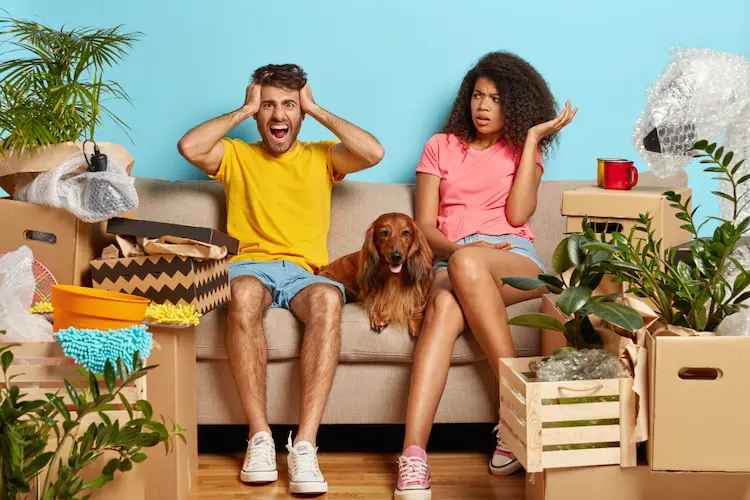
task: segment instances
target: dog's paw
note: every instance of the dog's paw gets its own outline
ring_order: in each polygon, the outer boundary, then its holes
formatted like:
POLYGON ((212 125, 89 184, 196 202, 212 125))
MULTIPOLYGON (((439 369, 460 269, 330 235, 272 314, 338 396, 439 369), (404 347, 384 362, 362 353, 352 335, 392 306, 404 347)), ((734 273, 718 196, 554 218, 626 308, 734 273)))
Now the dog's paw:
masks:
POLYGON ((376 332, 380 333, 389 326, 389 320, 385 318, 371 318, 371 329, 376 332))
POLYGON ((408 333, 412 336, 418 336, 420 332, 422 324, 422 317, 409 320, 407 327, 408 333))

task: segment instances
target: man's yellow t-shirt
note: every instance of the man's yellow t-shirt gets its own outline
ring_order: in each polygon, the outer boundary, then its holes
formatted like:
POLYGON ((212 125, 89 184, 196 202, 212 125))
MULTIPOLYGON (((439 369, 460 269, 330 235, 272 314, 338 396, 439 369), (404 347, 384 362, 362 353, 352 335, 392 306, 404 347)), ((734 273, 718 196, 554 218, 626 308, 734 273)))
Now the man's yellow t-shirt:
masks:
POLYGON ((278 156, 271 155, 258 143, 248 144, 240 140, 223 138, 224 154, 218 171, 213 177, 222 183, 226 196, 228 234, 240 241, 240 252, 231 258, 233 262, 250 260, 262 262, 281 260, 293 262, 314 273, 328 262, 327 240, 330 224, 330 206, 332 185, 345 177, 334 172, 331 159, 331 150, 337 141, 326 141, 310 143, 298 142, 290 151, 278 156))

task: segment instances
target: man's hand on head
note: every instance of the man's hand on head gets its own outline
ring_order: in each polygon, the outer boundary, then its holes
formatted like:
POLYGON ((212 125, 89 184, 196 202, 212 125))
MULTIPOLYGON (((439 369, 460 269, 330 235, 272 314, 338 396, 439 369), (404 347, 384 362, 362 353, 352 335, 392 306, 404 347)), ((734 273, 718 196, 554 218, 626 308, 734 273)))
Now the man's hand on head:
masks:
POLYGON ((260 109, 261 101, 261 85, 254 81, 247 86, 245 102, 242 109, 247 116, 247 118, 255 116, 260 109))
POLYGON ((308 81, 300 91, 300 103, 302 110, 305 114, 313 114, 317 106, 313 98, 310 86, 308 81))

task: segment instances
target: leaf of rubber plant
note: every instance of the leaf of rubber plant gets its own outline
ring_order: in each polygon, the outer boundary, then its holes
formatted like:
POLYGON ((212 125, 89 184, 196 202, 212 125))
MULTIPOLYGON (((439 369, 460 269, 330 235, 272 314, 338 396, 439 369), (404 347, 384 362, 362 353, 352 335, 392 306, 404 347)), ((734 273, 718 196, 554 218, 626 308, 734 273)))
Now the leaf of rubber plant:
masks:
POLYGON ((542 313, 530 313, 528 314, 520 315, 510 319, 508 322, 509 325, 521 326, 535 328, 553 330, 565 332, 565 326, 560 321, 553 317, 542 313))
POLYGON ((557 300, 556 305, 564 315, 571 315, 580 309, 590 299, 592 292, 591 288, 583 287, 571 287, 564 290, 557 300))
POLYGON ((633 309, 622 304, 614 303, 599 302, 586 305, 587 311, 608 322, 632 332, 643 326, 643 320, 639 313, 633 309))
POLYGON ((568 237, 559 242, 552 256, 552 264, 553 270, 559 274, 562 274, 573 266, 573 264, 568 255, 567 245, 568 237))
POLYGON ((504 277, 502 279, 504 284, 508 285, 514 288, 521 290, 533 290, 543 286, 547 287, 547 283, 537 278, 519 277, 504 277))

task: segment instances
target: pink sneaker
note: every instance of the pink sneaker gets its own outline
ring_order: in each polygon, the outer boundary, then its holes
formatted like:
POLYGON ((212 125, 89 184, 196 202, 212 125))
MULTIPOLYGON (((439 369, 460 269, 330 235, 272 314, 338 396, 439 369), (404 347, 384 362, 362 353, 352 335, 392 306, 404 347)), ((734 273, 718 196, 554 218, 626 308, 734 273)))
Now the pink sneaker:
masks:
POLYGON ((493 433, 497 432, 497 440, 496 447, 489 465, 490 465, 490 471, 493 475, 502 476, 506 476, 512 474, 517 471, 522 467, 519 461, 507 447, 502 439, 500 429, 500 424, 493 429, 493 433))
POLYGON ((394 495, 395 500, 429 500, 431 497, 430 482, 430 470, 425 450, 417 446, 410 446, 399 459, 399 469, 397 485, 394 495))

